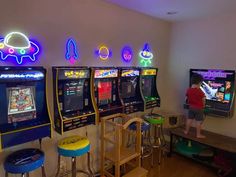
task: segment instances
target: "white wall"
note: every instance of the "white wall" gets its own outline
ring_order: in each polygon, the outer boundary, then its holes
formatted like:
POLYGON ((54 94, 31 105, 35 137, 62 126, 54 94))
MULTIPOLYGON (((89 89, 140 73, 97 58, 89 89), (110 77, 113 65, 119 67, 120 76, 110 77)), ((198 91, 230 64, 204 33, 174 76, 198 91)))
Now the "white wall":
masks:
MULTIPOLYGON (((154 52, 155 60, 152 66, 156 66, 160 69, 158 82, 163 83, 165 79, 166 60, 168 59, 170 28, 170 23, 159 20, 108 4, 98 0, 42 0, 38 1, 26 0, 22 1, 12 0, 2 0, 0 7, 0 36, 4 36, 10 31, 17 30, 25 33, 40 42, 43 49, 40 59, 36 63, 31 65, 43 66, 48 69, 49 81, 48 80, 50 106, 52 109, 52 89, 51 66, 60 65, 71 65, 64 60, 64 48, 67 37, 73 37, 78 41, 80 52, 80 62, 75 65, 82 66, 120 66, 124 65, 120 59, 120 51, 123 45, 130 44, 133 48, 136 55, 141 47, 142 49, 144 42, 149 42, 154 52), (94 58, 93 51, 100 43, 105 43, 113 49, 113 58, 108 62, 101 62, 94 58)), ((99 130, 97 126, 91 126, 86 128, 82 128, 65 134, 63 137, 55 133, 53 139, 47 139, 43 140, 43 148, 46 154, 46 168, 48 176, 55 174, 57 159, 56 142, 60 139, 71 134, 77 134, 84 135, 87 128, 89 138, 92 144, 92 155, 94 164, 98 164, 99 160, 97 155, 99 147, 99 130)), ((2 165, 5 158, 12 151, 26 147, 38 147, 37 142, 33 142, 6 149, 0 154, 0 176, 4 176, 2 165)), ((165 88, 162 84, 158 85, 161 95, 165 92, 165 88)), ((0 65, 11 65, 10 61, 6 63, 0 61, 0 65)), ((136 57, 131 65, 138 65, 136 57)), ((38 172, 33 173, 32 177, 39 176, 38 172)), ((83 163, 79 160, 79 164, 83 163)), ((69 165, 69 160, 66 161, 69 165)))
MULTIPOLYGON (((170 60, 167 64, 168 82, 167 88, 165 94, 165 107, 177 111, 183 111, 182 107, 185 95, 185 91, 189 83, 189 68, 209 69, 207 68, 216 69, 227 69, 236 70, 236 37, 235 33, 236 29, 236 13, 233 14, 228 14, 206 19, 186 22, 174 23, 172 26, 170 56, 170 60)), ((236 137, 236 112, 232 119, 226 119, 207 117, 204 126, 205 129, 230 136, 236 137)))

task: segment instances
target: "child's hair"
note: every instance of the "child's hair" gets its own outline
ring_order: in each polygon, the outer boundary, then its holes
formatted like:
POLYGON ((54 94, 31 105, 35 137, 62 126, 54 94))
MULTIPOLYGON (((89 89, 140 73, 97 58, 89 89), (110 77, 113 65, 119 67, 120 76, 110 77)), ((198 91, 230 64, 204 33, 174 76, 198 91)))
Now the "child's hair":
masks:
POLYGON ((192 75, 191 80, 191 84, 196 84, 196 85, 201 83, 203 80, 203 79, 202 75, 195 73, 196 74, 192 75))

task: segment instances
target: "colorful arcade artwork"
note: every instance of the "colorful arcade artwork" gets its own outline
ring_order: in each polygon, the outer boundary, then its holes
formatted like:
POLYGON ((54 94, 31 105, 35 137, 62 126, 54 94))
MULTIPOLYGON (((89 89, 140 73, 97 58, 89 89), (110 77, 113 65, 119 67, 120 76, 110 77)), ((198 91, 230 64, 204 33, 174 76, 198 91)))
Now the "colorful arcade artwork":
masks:
POLYGON ((22 64, 23 63, 23 59, 29 59, 34 62, 36 59, 37 54, 39 54, 39 50, 40 50, 38 45, 30 40, 29 39, 26 35, 20 32, 12 32, 8 34, 7 34, 5 38, 1 38, 0 41, 0 59, 4 61, 9 58, 14 58, 18 64, 22 64))
POLYGON ((71 64, 75 64, 75 63, 78 59, 79 57, 77 44, 75 40, 71 38, 67 40, 66 47, 66 52, 65 56, 66 60, 68 60, 71 64))
POLYGON ((190 78, 191 78, 193 74, 198 74, 202 75, 203 79, 203 81, 200 88, 204 93, 206 97, 206 102, 205 106, 207 110, 206 114, 210 114, 214 116, 221 117, 232 117, 233 113, 233 108, 235 93, 235 71, 233 70, 228 70, 206 69, 190 69, 190 78))
POLYGON ((143 48, 139 53, 139 57, 141 58, 141 61, 140 61, 143 66, 145 67, 151 65, 153 57, 153 53, 151 51, 150 47, 148 43, 145 43, 144 47, 143 48))
POLYGON ((116 69, 102 69, 98 70, 95 70, 95 76, 93 77, 98 78, 107 78, 114 77, 118 77, 118 70, 116 69))
POLYGON ((124 46, 121 53, 121 56, 124 62, 128 63, 131 62, 131 61, 133 57, 133 53, 132 48, 128 46, 124 46))
POLYGON ((103 61, 107 61, 108 59, 112 57, 112 53, 111 49, 110 49, 105 45, 100 45, 95 51, 95 53, 96 57, 97 57, 103 61))
POLYGON ((34 87, 11 87, 7 89, 9 97, 8 116, 8 123, 11 123, 23 121, 31 119, 36 118, 36 108, 33 94, 35 91, 34 92, 34 87), (20 117, 18 115, 17 119, 15 115, 20 113, 24 113, 27 112, 31 112, 28 117, 24 116, 20 117))

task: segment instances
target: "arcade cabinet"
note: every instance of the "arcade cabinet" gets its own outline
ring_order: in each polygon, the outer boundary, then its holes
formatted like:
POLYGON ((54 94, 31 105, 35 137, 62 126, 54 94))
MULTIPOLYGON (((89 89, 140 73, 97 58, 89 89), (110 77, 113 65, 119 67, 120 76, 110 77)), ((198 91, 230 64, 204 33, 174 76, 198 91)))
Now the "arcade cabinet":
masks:
POLYGON ((140 83, 140 70, 137 68, 119 68, 120 78, 119 84, 119 88, 121 99, 121 101, 124 107, 124 113, 128 114, 140 111, 144 111, 144 101, 141 94, 140 83))
POLYGON ((93 91, 94 96, 93 98, 96 103, 96 109, 99 113, 99 118, 110 115, 123 112, 123 106, 122 106, 119 94, 118 79, 118 69, 116 68, 92 68, 93 83, 94 87, 94 93, 93 91))
POLYGON ((157 90, 157 84, 156 82, 158 70, 157 68, 141 68, 141 86, 142 94, 145 100, 145 109, 148 109, 156 107, 160 107, 160 97, 157 90))
POLYGON ((54 114, 55 128, 58 133, 62 134, 67 131, 74 129, 91 124, 96 124, 97 119, 97 115, 94 108, 94 104, 91 98, 91 77, 90 69, 86 67, 52 67, 53 75, 54 97, 54 114))
POLYGON ((234 104, 235 90, 235 71, 229 70, 222 70, 200 69, 190 69, 190 78, 191 78, 193 74, 197 73, 203 76, 203 81, 200 88, 205 93, 206 99, 206 106, 205 104, 206 109, 205 113, 209 115, 223 117, 232 117, 233 113, 234 104))
POLYGON ((50 116, 48 110, 46 92, 46 70, 42 67, 0 67, 0 113, 0 150, 5 148, 39 139, 40 140, 45 137, 52 137, 52 126, 50 116))

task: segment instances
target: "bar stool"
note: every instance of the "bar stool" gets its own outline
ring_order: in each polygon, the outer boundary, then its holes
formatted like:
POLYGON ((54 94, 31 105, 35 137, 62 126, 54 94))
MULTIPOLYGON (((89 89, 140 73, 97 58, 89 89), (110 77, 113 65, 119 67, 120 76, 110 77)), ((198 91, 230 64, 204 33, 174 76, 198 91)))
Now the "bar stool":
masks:
POLYGON ((44 167, 44 161, 45 159, 44 152, 39 149, 31 148, 27 149, 25 149, 14 152, 8 156, 4 162, 5 177, 8 177, 8 173, 17 174, 21 174, 21 177, 29 177, 29 173, 41 167, 42 171, 42 177, 46 177, 46 175, 44 167))
MULTIPOLYGON (((150 130, 150 126, 151 127, 149 123, 145 121, 143 121, 143 123, 141 125, 141 132, 142 136, 141 145, 141 165, 142 163, 143 159, 147 157, 151 156, 152 160, 151 162, 153 162, 153 149, 151 144, 150 143, 150 139, 149 141, 150 136, 147 136, 147 132, 151 131, 150 130), (149 139, 148 140, 145 144, 145 139, 149 139)), ((134 123, 129 126, 130 130, 136 131, 136 124, 134 123)), ((152 166, 154 165, 152 164, 151 164, 152 166)))
MULTIPOLYGON (((150 124, 153 128, 154 129, 153 138, 152 146, 155 150, 156 147, 158 150, 159 157, 158 158, 158 164, 162 163, 161 162, 161 157, 163 150, 164 146, 165 148, 166 142, 164 136, 163 129, 164 117, 160 116, 162 115, 152 113, 144 116, 145 120, 150 123, 150 124)), ((150 130, 149 132, 149 136, 151 136, 150 130)), ((153 164, 154 164, 153 160, 152 163, 153 164)))
POLYGON ((92 177, 94 176, 91 169, 90 164, 90 144, 89 140, 85 137, 83 137, 75 135, 76 136, 71 136, 63 139, 58 142, 58 167, 56 175, 56 177, 60 176, 61 177, 67 175, 71 173, 72 175, 72 177, 76 177, 77 172, 78 173, 82 173, 92 177), (68 171, 63 174, 59 175, 60 171, 61 156, 67 157, 71 157, 72 167, 71 171, 68 171), (76 164, 76 157, 83 155, 87 153, 87 160, 88 168, 88 172, 86 171, 77 169, 76 164))

